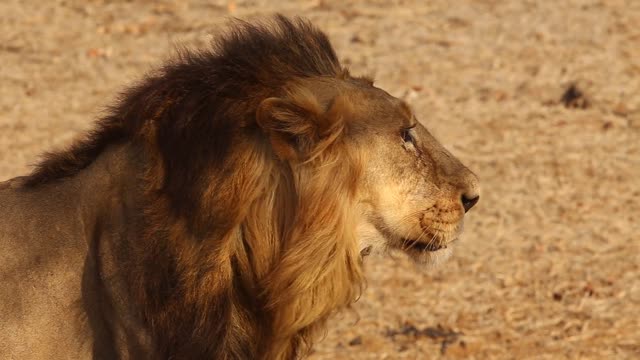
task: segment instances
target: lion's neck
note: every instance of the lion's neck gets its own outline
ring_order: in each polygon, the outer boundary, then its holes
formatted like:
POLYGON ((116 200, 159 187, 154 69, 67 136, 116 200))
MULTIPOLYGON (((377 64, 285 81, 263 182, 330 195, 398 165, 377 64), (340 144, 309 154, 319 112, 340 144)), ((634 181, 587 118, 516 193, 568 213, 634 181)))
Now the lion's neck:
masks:
POLYGON ((355 206, 349 191, 336 191, 338 196, 318 191, 337 178, 336 187, 349 183, 341 178, 341 169, 323 175, 295 178, 285 172, 271 177, 264 196, 253 203, 239 232, 241 248, 234 254, 239 260, 235 275, 241 282, 260 295, 257 316, 258 321, 251 325, 262 340, 262 346, 257 351, 270 359, 287 359, 300 352, 306 351, 331 314, 349 305, 358 295, 361 289, 362 281, 360 258, 355 237, 355 206))

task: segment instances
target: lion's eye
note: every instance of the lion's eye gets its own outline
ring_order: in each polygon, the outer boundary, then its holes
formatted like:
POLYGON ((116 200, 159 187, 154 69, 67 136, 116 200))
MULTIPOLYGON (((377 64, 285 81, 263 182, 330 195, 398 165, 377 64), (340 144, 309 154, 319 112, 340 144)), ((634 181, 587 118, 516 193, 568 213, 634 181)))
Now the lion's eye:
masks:
POLYGON ((402 140, 406 143, 410 143, 413 145, 415 145, 415 140, 412 133, 412 128, 401 129, 401 136, 402 140))

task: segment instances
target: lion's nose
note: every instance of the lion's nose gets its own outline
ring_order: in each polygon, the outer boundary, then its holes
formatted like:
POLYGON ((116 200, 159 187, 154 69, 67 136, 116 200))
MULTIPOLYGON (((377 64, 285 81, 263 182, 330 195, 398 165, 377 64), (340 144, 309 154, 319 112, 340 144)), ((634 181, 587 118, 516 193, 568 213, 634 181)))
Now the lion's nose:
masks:
POLYGON ((466 194, 461 195, 461 200, 466 214, 479 200, 479 195, 472 195, 470 196, 466 194))

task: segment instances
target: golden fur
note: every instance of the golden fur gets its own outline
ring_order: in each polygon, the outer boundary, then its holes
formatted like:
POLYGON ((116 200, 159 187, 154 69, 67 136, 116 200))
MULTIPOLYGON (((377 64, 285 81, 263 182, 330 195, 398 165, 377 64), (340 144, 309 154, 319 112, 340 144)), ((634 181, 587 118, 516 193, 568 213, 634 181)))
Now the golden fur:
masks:
MULTIPOLYGON (((25 214, 34 203, 25 204, 17 191, 54 203, 66 202, 55 195, 73 186, 92 210, 81 219, 42 218, 44 223, 70 229, 63 238, 86 238, 89 248, 77 253, 86 257, 81 294, 72 281, 64 285, 74 289, 67 302, 84 299, 81 310, 89 320, 88 341, 93 344, 93 356, 108 354, 123 358, 204 359, 293 359, 306 353, 331 314, 350 305, 358 296, 364 283, 361 252, 381 241, 388 243, 382 247, 422 247, 417 260, 439 250, 460 231, 462 214, 477 201, 476 177, 440 147, 420 125, 410 139, 404 132, 414 116, 405 104, 372 86, 369 79, 353 77, 341 67, 325 35, 302 20, 292 21, 278 15, 273 25, 239 24, 210 51, 187 53, 124 94, 122 99, 88 136, 66 151, 49 154, 31 175, 0 191, 15 214, 25 214), (396 224, 388 224, 390 207, 418 215, 414 207, 432 200, 430 209, 445 208, 437 226, 425 213, 410 223, 406 215, 396 224), (84 232, 73 230, 79 221, 84 232), (107 195, 93 194, 101 187, 107 195)), ((8 231, 0 234, 0 245, 13 247, 21 240, 8 231)), ((46 238, 42 231, 34 230, 29 239, 46 238)), ((28 315, 13 322, 17 329, 28 315)), ((0 305, 16 303, 0 297, 0 305)))

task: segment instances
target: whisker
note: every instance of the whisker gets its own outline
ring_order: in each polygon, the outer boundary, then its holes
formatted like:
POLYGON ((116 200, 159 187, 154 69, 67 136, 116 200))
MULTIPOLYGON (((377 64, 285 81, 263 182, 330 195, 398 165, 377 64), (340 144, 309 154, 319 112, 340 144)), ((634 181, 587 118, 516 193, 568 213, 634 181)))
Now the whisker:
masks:
POLYGON ((421 209, 402 216, 391 224, 384 223, 380 225, 381 230, 388 232, 393 237, 397 240, 402 240, 399 249, 402 251, 407 251, 419 245, 424 249, 420 250, 424 253, 431 251, 434 246, 438 243, 439 239, 438 231, 435 231, 435 224, 431 224, 424 228, 421 226, 420 221, 415 221, 416 216, 419 216, 423 214, 425 210, 421 209), (417 226, 420 232, 417 238, 406 236, 407 230, 408 225, 414 232, 417 226), (423 241, 427 235, 430 235, 429 240, 425 242, 423 241))
MULTIPOLYGON (((395 235, 399 232, 403 232, 399 230, 401 230, 403 226, 409 223, 408 220, 413 217, 422 213, 423 211, 424 210, 419 210, 410 213, 399 218, 397 222, 394 224, 382 224, 383 229, 388 231, 395 235)), ((414 226, 414 224, 410 225, 414 226)))
POLYGON ((404 240, 403 245, 403 250, 411 249, 413 247, 427 234, 432 230, 432 226, 430 226, 427 230, 421 229, 421 233, 418 237, 418 238, 413 241, 412 242, 409 246, 410 247, 405 247, 405 246, 407 239, 404 240))

